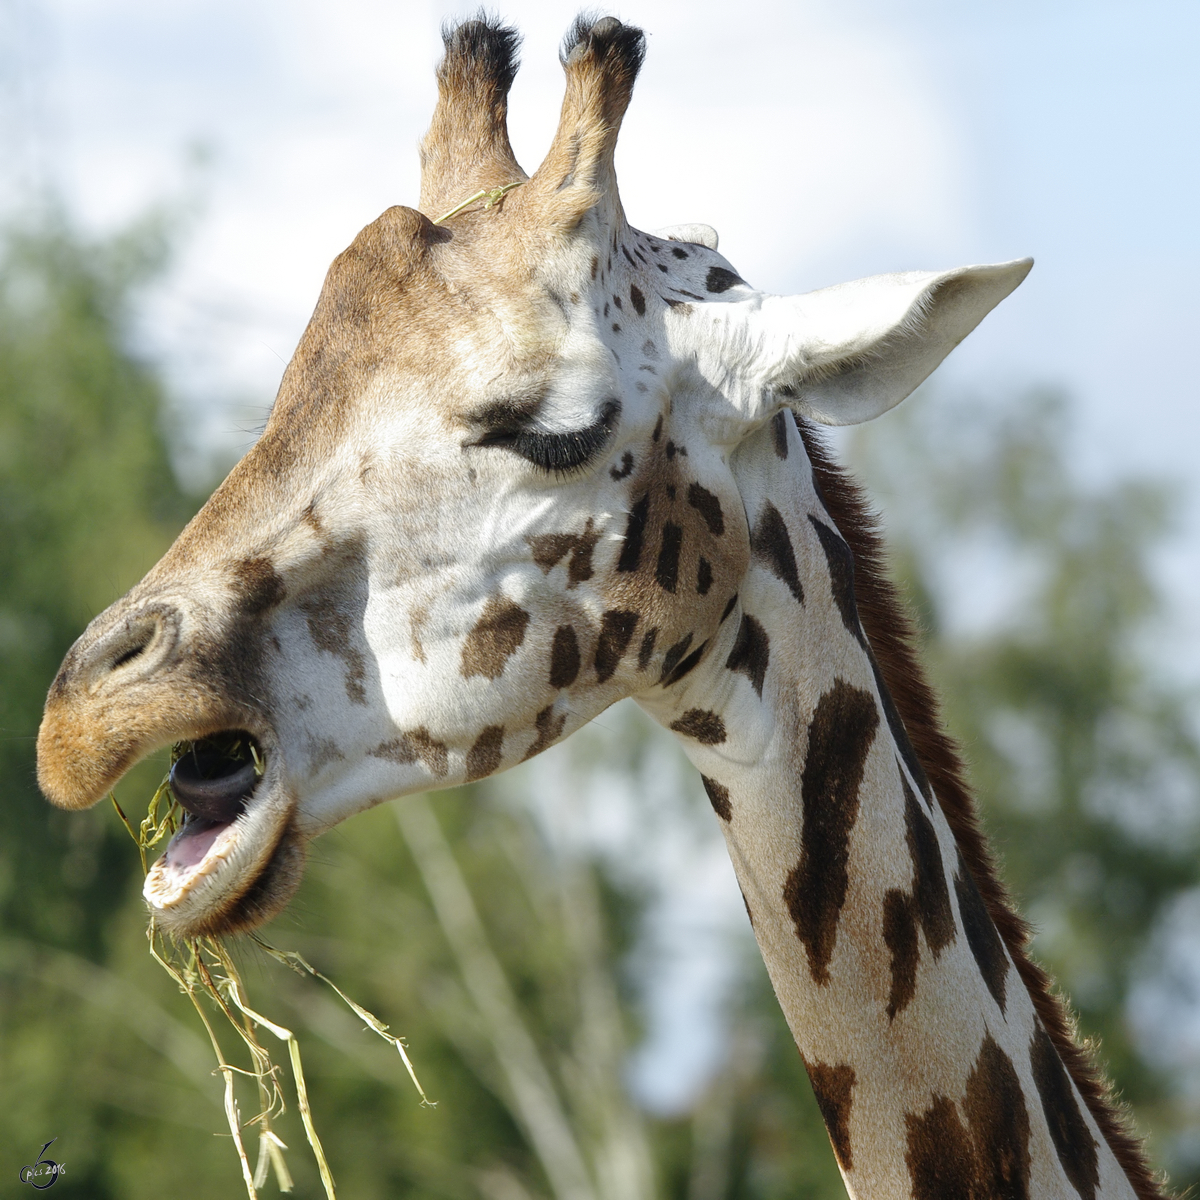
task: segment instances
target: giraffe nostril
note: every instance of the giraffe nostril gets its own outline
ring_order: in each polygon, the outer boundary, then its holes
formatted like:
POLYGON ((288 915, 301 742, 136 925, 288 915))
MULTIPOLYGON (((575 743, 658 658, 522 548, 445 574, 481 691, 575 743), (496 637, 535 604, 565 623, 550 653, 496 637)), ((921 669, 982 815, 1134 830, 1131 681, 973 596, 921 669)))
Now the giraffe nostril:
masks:
POLYGON ((94 670, 101 676, 111 674, 136 663, 143 671, 154 665, 150 660, 157 660, 168 652, 175 639, 177 620, 172 612, 158 610, 139 615, 112 632, 93 651, 94 670))
POLYGON ((133 645, 121 651, 111 664, 111 669, 116 670, 142 655, 153 640, 153 630, 148 632, 133 645))

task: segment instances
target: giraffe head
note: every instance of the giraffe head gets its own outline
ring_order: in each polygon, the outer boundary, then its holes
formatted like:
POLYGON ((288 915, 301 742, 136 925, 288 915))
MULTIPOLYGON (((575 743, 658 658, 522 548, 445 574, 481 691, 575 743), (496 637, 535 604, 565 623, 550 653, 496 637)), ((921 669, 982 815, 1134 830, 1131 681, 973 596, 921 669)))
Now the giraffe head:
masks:
POLYGON ((49 799, 67 809, 95 804, 136 760, 167 743, 193 744, 175 770, 175 793, 191 815, 147 878, 146 895, 161 925, 184 936, 250 927, 278 910, 298 885, 307 841, 344 818, 390 797, 489 775, 542 751, 623 696, 672 687, 698 664, 733 605, 752 545, 732 465, 745 438, 786 406, 826 424, 863 421, 901 401, 1026 273, 1029 263, 880 277, 797 297, 768 296, 747 285, 716 249, 716 234, 700 225, 647 236, 626 224, 612 168, 616 137, 644 51, 641 32, 609 18, 575 25, 563 51, 567 91, 558 130, 543 165, 528 179, 513 158, 505 126, 506 98, 515 70, 516 35, 489 22, 469 21, 447 36, 434 121, 422 146, 421 209, 390 208, 335 260, 262 435, 149 575, 89 626, 68 654, 50 691, 38 744, 39 780, 49 799), (517 182, 518 187, 438 220, 469 197, 517 182))

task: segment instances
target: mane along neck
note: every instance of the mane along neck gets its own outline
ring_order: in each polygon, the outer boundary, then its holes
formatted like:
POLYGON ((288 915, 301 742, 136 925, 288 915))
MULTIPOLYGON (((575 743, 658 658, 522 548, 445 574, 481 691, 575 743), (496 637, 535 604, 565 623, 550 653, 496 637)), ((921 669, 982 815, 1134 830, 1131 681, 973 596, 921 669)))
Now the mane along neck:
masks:
POLYGON ((1009 905, 979 830, 958 752, 941 727, 933 695, 914 657, 912 627, 882 569, 882 548, 860 492, 829 458, 814 431, 783 413, 740 446, 731 459, 751 534, 752 563, 703 668, 645 706, 682 737, 719 817, 760 948, 814 1087, 847 1187, 854 1196, 984 1196, 1149 1197, 1162 1194, 1073 1033, 1069 1016, 1025 951, 1029 931, 1009 905))
POLYGON ((877 660, 881 674, 960 851, 1039 1018, 1100 1131, 1140 1200, 1153 1200, 1166 1194, 1146 1161, 1141 1140, 1130 1134, 1127 1115, 1113 1098, 1111 1085, 1078 1041, 1075 1022, 1062 998, 1052 992, 1050 975, 1027 954, 1032 930, 1013 905, 982 831, 959 748, 943 727, 939 705, 915 650, 916 634, 911 618, 886 570, 886 552, 875 518, 859 486, 831 457, 816 428, 807 421, 796 423, 826 507, 853 552, 858 613, 877 660))

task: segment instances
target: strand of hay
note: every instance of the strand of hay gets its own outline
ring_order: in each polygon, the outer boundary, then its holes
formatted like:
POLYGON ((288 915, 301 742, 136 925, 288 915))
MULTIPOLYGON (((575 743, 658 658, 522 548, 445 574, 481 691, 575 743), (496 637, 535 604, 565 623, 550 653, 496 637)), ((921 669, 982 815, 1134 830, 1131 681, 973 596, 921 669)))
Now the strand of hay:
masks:
MULTIPOLYGON (((256 1034, 261 1026, 287 1045, 296 1092, 297 1108, 318 1167, 327 1200, 336 1200, 335 1183, 313 1120, 298 1041, 293 1031, 261 1014, 249 1004, 245 986, 222 938, 208 937, 178 941, 161 933, 152 916, 147 931, 151 955, 188 997, 206 1029, 224 1084, 224 1111, 234 1143, 249 1200, 254 1200, 272 1172, 281 1192, 291 1192, 294 1184, 283 1153, 288 1148, 271 1126, 286 1110, 280 1070, 256 1034), (249 1052, 251 1068, 247 1070, 228 1062, 202 999, 206 997, 222 1013, 249 1052), (255 1079, 260 1111, 243 1122, 234 1090, 237 1075, 255 1079), (258 1155, 252 1173, 241 1130, 249 1126, 258 1126, 258 1155)), ((150 799, 146 815, 136 829, 111 793, 112 805, 138 848, 144 875, 148 870, 148 852, 178 831, 182 813, 169 790, 169 772, 150 799)), ((396 1048, 423 1106, 433 1107, 417 1077, 403 1040, 391 1034, 387 1025, 357 1003, 295 951, 280 950, 252 935, 256 944, 272 958, 302 975, 308 975, 328 985, 370 1030, 396 1048)), ((185 747, 177 745, 172 752, 172 764, 185 747)))

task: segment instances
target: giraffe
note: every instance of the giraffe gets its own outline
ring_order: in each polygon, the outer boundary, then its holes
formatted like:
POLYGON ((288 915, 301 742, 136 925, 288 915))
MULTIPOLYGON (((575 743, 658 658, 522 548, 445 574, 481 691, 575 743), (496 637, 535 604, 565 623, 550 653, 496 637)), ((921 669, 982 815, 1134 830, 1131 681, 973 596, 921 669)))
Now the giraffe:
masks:
POLYGON ((435 113, 423 145, 420 207, 388 209, 335 260, 261 437, 144 580, 87 626, 52 683, 38 740, 38 780, 51 802, 75 810, 98 802, 133 763, 163 744, 186 743, 171 782, 187 818, 146 879, 145 897, 161 929, 183 937, 250 929, 282 909, 299 884, 307 843, 347 816, 394 797, 482 778, 536 755, 627 695, 677 735, 697 769, 727 842, 751 924, 814 1089, 846 1187, 852 1197, 1146 1197, 1163 1195, 1041 971, 1026 955, 1027 930, 1007 900, 976 821, 957 752, 942 730, 862 495, 826 452, 817 427, 866 421, 899 403, 1028 272, 1030 261, 877 277, 790 298, 760 293, 737 275, 706 225, 645 234, 626 223, 612 166, 615 142, 645 50, 642 32, 613 18, 579 19, 564 41, 565 101, 549 154, 531 178, 516 164, 505 126, 519 37, 489 17, 447 29, 435 113))

